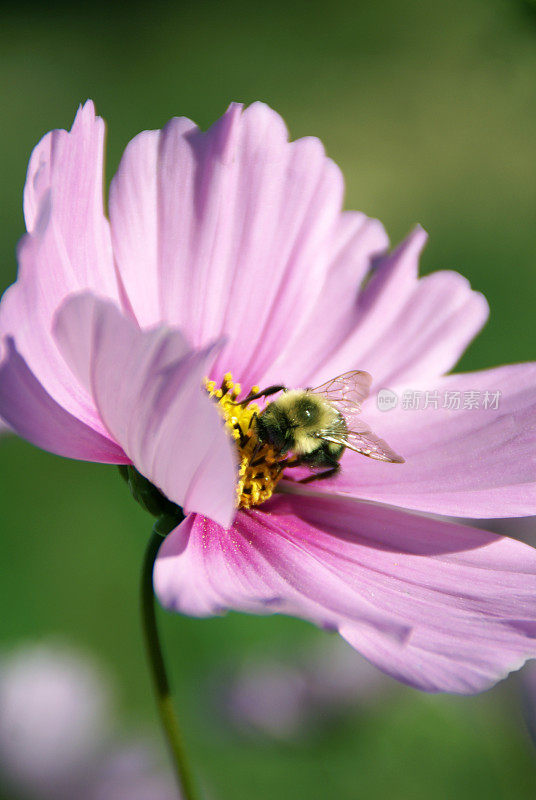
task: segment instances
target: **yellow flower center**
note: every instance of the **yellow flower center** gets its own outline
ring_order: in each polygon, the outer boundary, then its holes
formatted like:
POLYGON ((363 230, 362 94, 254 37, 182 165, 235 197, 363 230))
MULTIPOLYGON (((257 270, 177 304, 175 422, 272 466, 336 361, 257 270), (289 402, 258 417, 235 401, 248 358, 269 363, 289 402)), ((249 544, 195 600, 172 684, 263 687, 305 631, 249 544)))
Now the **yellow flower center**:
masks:
MULTIPOLYGON (((214 398, 225 421, 225 426, 235 442, 239 460, 237 491, 237 504, 239 508, 250 508, 260 504, 269 499, 282 475, 284 458, 272 445, 259 443, 254 422, 261 409, 256 403, 249 403, 246 407, 236 403, 242 391, 239 383, 233 382, 231 373, 227 373, 220 387, 216 388, 215 382, 205 379, 205 385, 210 397, 214 398)), ((258 393, 259 387, 253 386, 249 394, 258 393)))

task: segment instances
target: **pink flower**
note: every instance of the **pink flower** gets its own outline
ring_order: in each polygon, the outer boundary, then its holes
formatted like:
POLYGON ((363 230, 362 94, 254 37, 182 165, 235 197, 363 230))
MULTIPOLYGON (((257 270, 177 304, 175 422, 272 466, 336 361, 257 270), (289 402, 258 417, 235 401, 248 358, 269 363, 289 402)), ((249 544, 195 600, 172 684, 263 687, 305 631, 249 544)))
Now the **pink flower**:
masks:
POLYGON ((78 791, 70 796, 82 800, 134 800, 182 800, 173 775, 162 766, 152 741, 135 740, 114 744, 111 752, 104 756, 93 767, 90 783, 76 788, 78 791))
POLYGON ((268 658, 261 655, 247 657, 233 673, 222 680, 220 668, 216 685, 216 697, 226 722, 230 722, 240 730, 249 735, 252 731, 274 739, 295 740, 318 735, 324 727, 385 699, 388 679, 361 657, 338 637, 325 637, 321 642, 321 647, 302 648, 300 653, 275 659, 272 653, 268 658))
POLYGON ((64 645, 52 642, 22 646, 0 658, 0 766, 3 777, 26 796, 48 798, 73 797, 73 784, 84 785, 96 752, 109 733, 111 722, 111 707, 109 686, 99 670, 87 657, 64 645))
POLYGON ((2 777, 16 794, 37 800, 146 800, 177 800, 177 790, 172 774, 161 765, 151 740, 115 731, 114 704, 108 676, 88 657, 69 646, 52 641, 24 645, 0 657, 0 768, 2 777))
MULTIPOLYGON (((341 212, 344 180, 314 137, 289 143, 282 119, 261 103, 244 110, 236 104, 205 134, 184 118, 172 119, 162 131, 144 131, 128 145, 110 190, 108 222, 102 203, 103 124, 89 102, 79 111, 72 130, 48 133, 31 156, 24 198, 27 233, 19 248, 20 276, 0 305, 3 360, 0 369, 0 414, 20 435, 61 455, 111 463, 131 463, 172 501, 184 507, 188 517, 164 540, 155 571, 155 588, 164 607, 203 617, 232 608, 247 612, 292 614, 339 632, 367 658, 398 679, 427 691, 478 692, 536 655, 536 552, 527 545, 475 528, 413 512, 475 518, 527 516, 536 513, 536 365, 529 364, 443 377, 487 319, 487 302, 456 272, 439 272, 418 280, 418 257, 427 237, 419 227, 391 254, 381 224, 355 212, 341 212), (229 397, 216 404, 200 386, 205 374, 219 385, 227 371, 248 390, 253 385, 313 386, 350 369, 368 370, 375 381, 363 417, 406 460, 404 464, 380 463, 346 451, 339 476, 302 486, 288 470, 277 484, 278 494, 257 505, 245 500, 265 498, 241 450, 240 507, 237 512, 237 446, 219 417, 229 397), (375 397, 381 387, 393 391, 400 402, 387 413, 379 410, 375 397), (453 407, 449 398, 455 393, 464 400, 479 396, 486 407, 453 407), (427 409, 405 408, 407 392, 426 398, 427 409)), ((263 476, 272 491, 276 481, 265 462, 263 476)))

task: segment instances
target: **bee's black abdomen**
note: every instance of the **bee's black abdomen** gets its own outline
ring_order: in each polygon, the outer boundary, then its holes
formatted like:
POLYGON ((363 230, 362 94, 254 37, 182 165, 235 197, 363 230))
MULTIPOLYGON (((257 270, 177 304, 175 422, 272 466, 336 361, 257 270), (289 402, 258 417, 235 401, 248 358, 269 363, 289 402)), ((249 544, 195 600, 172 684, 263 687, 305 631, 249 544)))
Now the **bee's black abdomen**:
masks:
POLYGON ((300 461, 310 467, 333 467, 338 466, 340 458, 345 448, 341 445, 337 445, 323 441, 319 447, 310 453, 302 455, 300 461))

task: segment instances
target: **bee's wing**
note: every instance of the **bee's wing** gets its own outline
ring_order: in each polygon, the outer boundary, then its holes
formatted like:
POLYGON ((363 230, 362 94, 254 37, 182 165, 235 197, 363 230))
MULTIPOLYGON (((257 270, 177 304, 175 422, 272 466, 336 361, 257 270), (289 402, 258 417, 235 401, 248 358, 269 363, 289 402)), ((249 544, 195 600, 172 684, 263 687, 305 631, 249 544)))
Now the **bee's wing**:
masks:
POLYGON ((371 458, 380 461, 396 463, 403 463, 404 459, 389 447, 389 445, 372 431, 365 421, 360 418, 361 404, 368 396, 372 380, 371 374, 364 371, 350 371, 328 381, 320 386, 307 390, 315 394, 318 394, 338 409, 344 418, 348 430, 342 432, 340 428, 326 429, 317 432, 318 438, 340 445, 371 458))
POLYGON ((363 422, 359 416, 361 412, 361 404, 368 396, 373 377, 366 371, 350 371, 334 378, 322 385, 307 391, 318 395, 326 400, 338 410, 345 420, 348 429, 357 431, 370 430, 367 424, 363 422))
POLYGON ((326 429, 319 431, 317 436, 323 440, 341 445, 355 452, 366 456, 375 460, 394 463, 404 463, 405 459, 396 453, 385 441, 375 434, 363 420, 359 420, 359 426, 358 430, 349 430, 343 432, 326 429))
POLYGON ((331 403, 338 407, 345 416, 348 414, 348 409, 353 409, 354 413, 359 412, 363 401, 368 397, 372 380, 371 376, 368 372, 356 370, 347 372, 336 377, 317 387, 306 390, 321 396, 331 403))

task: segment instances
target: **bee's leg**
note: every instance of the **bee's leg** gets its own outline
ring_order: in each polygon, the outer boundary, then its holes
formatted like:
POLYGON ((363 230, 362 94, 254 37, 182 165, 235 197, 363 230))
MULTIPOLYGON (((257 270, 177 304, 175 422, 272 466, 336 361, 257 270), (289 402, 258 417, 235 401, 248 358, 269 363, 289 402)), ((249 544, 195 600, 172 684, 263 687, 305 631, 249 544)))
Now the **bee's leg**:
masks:
POLYGON ((258 416, 257 412, 253 413, 249 421, 248 427, 248 431, 252 429, 255 425, 258 416))
POLYGON ((245 446, 248 440, 248 438, 244 433, 242 429, 242 428, 238 422, 236 422, 233 426, 235 430, 237 430, 239 434, 240 440, 240 444, 243 448, 245 446))
POLYGON ((310 483, 314 481, 321 480, 325 479, 334 475, 338 473, 340 469, 340 464, 337 464, 330 468, 319 473, 311 475, 298 481, 299 483, 304 484, 310 483))
MULTIPOLYGON (((262 457, 256 462, 255 460, 259 451, 264 445, 260 442, 258 440, 251 454, 250 459, 250 463, 254 466, 263 462, 264 459, 262 457)), ((248 435, 254 429, 256 420, 258 416, 256 412, 250 418, 247 430, 248 435)), ((247 436, 244 436, 244 438, 247 442, 247 436)))
POLYGON ((240 401, 236 401, 232 404, 243 406, 247 406, 250 402, 256 399, 274 394, 281 391, 286 391, 286 387, 282 385, 275 385, 269 387, 266 389, 253 394, 250 393, 244 400, 240 401))
POLYGON ((280 462, 282 467, 286 468, 290 468, 297 467, 303 465, 303 461, 299 456, 295 456, 286 459, 286 460, 280 462))

